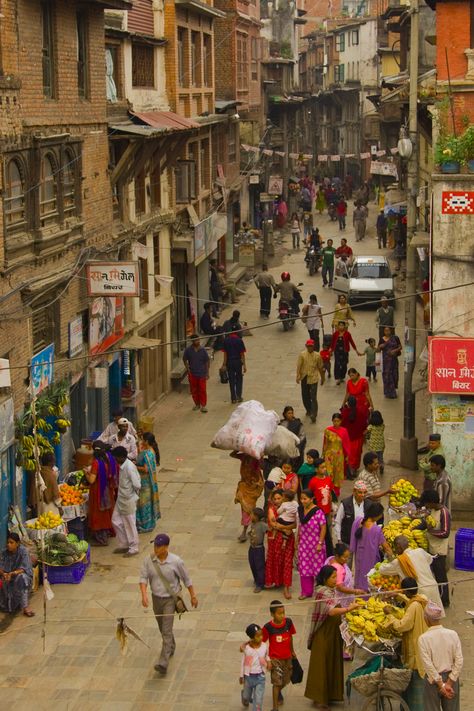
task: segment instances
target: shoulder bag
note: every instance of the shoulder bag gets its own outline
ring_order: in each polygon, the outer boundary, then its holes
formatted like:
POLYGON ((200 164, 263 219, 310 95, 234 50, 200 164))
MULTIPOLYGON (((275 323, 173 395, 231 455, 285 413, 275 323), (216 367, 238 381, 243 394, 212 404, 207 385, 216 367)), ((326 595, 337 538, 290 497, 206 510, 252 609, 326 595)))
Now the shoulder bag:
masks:
POLYGON ((188 609, 183 599, 180 595, 173 592, 169 582, 162 572, 159 565, 154 561, 152 561, 157 573, 170 596, 173 598, 175 605, 175 611, 181 619, 181 615, 185 613, 188 609))

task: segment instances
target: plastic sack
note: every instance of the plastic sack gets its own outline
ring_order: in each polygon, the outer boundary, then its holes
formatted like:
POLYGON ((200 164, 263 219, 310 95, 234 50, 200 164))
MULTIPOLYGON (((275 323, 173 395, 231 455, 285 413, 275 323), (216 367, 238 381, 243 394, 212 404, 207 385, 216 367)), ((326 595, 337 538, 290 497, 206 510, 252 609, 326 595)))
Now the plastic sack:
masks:
POLYGON ((270 441, 265 448, 265 454, 277 457, 281 459, 296 458, 300 456, 298 445, 300 441, 299 438, 285 427, 278 425, 270 441))
POLYGON ((261 402, 250 400, 239 405, 234 411, 227 422, 216 434, 213 440, 213 446, 219 449, 240 451, 260 460, 278 425, 279 418, 276 412, 265 410, 261 402))

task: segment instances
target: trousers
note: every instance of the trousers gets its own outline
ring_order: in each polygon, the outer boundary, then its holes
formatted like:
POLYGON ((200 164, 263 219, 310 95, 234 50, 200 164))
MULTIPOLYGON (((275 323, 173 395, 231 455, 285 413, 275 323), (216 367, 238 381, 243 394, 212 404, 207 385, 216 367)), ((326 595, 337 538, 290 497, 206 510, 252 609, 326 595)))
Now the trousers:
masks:
POLYGON ((449 606, 450 602, 449 595, 449 588, 446 570, 446 556, 437 555, 431 563, 431 569, 439 588, 439 593, 444 607, 449 606))
POLYGON ((116 535, 119 548, 127 548, 129 553, 136 553, 139 549, 139 540, 136 522, 136 513, 127 515, 121 514, 116 505, 112 515, 112 524, 116 535))
POLYGON ((243 381, 243 369, 242 362, 240 361, 228 361, 227 366, 227 370, 229 381, 229 385, 232 401, 236 401, 242 397, 243 381))
POLYGON ((306 377, 301 380, 301 391, 303 404, 307 413, 312 417, 316 418, 318 413, 318 408, 317 393, 318 383, 310 384, 307 383, 307 379, 306 377))
POLYGON ((249 546, 248 557, 249 563, 256 587, 263 588, 265 583, 265 549, 263 545, 256 547, 249 546))
POLYGON ((308 327, 308 330, 309 338, 315 341, 315 345, 314 347, 316 351, 320 351, 320 342, 319 329, 309 329, 308 327))
POLYGON ((315 580, 314 576, 300 575, 301 595, 307 597, 313 597, 314 591, 314 584, 315 580))
POLYGON ((265 688, 265 673, 259 674, 251 674, 244 676, 244 684, 242 694, 242 700, 249 703, 252 701, 252 707, 253 711, 261 711, 263 707, 263 703, 265 688))
MULTIPOLYGON (((424 711, 460 711, 459 681, 456 681, 453 685, 455 695, 453 699, 448 699, 444 697, 440 696, 437 685, 429 683, 428 679, 425 676, 424 683, 424 711)), ((443 679, 444 683, 448 677, 448 673, 444 671, 441 675, 443 679)))
POLYGON ((195 404, 200 406, 205 407, 207 403, 207 394, 206 390, 207 384, 207 378, 203 377, 198 377, 191 374, 193 373, 189 373, 188 376, 191 394, 192 397, 195 404))
POLYGON ((174 654, 176 646, 173 630, 175 606, 174 598, 168 597, 158 597, 152 594, 153 609, 162 638, 162 647, 158 664, 166 669, 168 666, 170 657, 174 654))
POLYGON ((271 310, 272 288, 269 286, 263 286, 259 287, 260 299, 260 314, 265 316, 269 316, 271 310))
POLYGON ((321 272, 323 281, 323 285, 327 285, 329 280, 329 286, 332 287, 333 282, 334 266, 328 266, 323 264, 321 272), (328 277, 329 275, 329 279, 328 281, 328 277))

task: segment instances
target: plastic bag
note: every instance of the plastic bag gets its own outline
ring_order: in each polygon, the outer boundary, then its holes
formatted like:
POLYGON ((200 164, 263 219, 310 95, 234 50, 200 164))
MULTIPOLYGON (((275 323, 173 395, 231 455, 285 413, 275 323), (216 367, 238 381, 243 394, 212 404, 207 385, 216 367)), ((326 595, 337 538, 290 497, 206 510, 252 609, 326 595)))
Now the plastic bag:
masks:
POLYGON ((240 451, 258 459, 262 457, 266 448, 278 426, 279 418, 275 411, 266 411, 260 402, 252 400, 243 403, 236 408, 227 422, 216 434, 213 440, 213 446, 219 449, 240 451))
POLYGON ((265 448, 265 454, 274 456, 281 459, 294 458, 299 457, 300 453, 297 445, 298 445, 300 441, 299 438, 285 427, 279 425, 273 435, 270 441, 265 448))

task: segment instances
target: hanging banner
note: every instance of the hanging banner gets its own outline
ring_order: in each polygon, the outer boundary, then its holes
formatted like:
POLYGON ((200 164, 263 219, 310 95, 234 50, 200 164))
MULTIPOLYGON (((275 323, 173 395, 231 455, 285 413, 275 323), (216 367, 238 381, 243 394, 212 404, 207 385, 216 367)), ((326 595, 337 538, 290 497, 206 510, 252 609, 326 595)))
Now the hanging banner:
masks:
POLYGON ((429 358, 428 365, 428 387, 430 393, 453 394, 474 394, 474 338, 458 338, 428 337, 429 358))
POLYGON ((313 154, 303 154, 303 159, 305 160, 309 160, 313 159, 313 154))
POLYGON ((104 352, 123 337, 124 333, 124 303, 122 297, 100 297, 93 300, 90 306, 89 325, 89 353, 93 355, 104 352))
POLYGON ((398 179, 398 174, 397 167, 395 163, 384 162, 378 161, 372 161, 370 167, 370 173, 373 174, 388 176, 398 179))
POLYGON ((327 162, 328 158, 328 156, 326 155, 318 155, 318 161, 321 162, 327 162))
POLYGON ((386 155, 386 151, 384 150, 379 150, 375 152, 375 154, 377 157, 381 157, 386 155))
POLYGON ((353 153, 349 154, 345 154, 345 158, 354 158, 355 156, 355 154, 353 153))
POLYGON ((274 154, 280 157, 285 157, 286 155, 286 153, 281 151, 276 151, 275 149, 274 154))
POLYGON ((86 272, 88 295, 93 296, 111 295, 111 293, 117 293, 121 296, 134 297, 139 296, 139 270, 137 262, 121 262, 93 262, 86 264, 86 272))
POLYGON ((273 156, 273 150, 267 149, 262 149, 262 153, 267 156, 273 156))
POLYGON ((298 160, 300 158, 300 154, 293 153, 289 153, 289 156, 290 158, 298 160))
POLYGON ((33 398, 39 394, 53 382, 53 370, 54 348, 54 344, 50 344, 31 358, 30 381, 30 388, 33 398))
POLYGON ((341 156, 339 155, 331 155, 330 158, 331 162, 340 162, 341 158, 341 156))
POLYGON ((360 157, 362 160, 371 158, 371 154, 370 152, 360 153, 360 157))

